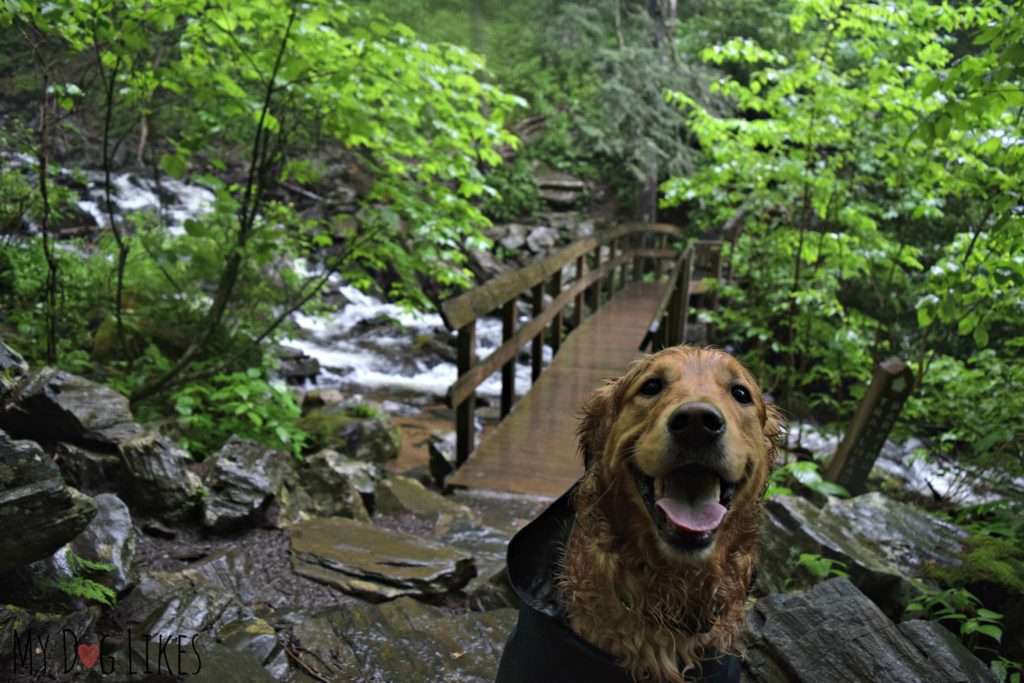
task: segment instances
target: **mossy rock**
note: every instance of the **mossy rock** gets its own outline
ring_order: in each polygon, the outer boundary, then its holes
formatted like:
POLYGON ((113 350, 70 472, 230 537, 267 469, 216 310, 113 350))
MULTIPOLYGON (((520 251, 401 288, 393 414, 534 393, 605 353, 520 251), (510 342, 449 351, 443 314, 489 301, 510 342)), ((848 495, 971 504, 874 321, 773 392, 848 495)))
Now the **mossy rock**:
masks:
POLYGON ((1007 540, 979 533, 968 538, 965 542, 966 550, 958 556, 963 561, 956 565, 942 565, 927 563, 924 568, 925 574, 947 588, 962 587, 974 594, 989 608, 1003 614, 1003 631, 1011 637, 1003 643, 1010 656, 1019 658, 1024 652, 1024 549, 1007 540))
POLYGON ((966 540, 966 549, 961 556, 963 563, 956 565, 939 565, 928 563, 926 570, 927 574, 946 586, 961 586, 973 583, 988 582, 999 586, 1006 591, 1024 596, 1024 548, 1018 547, 1009 541, 983 534, 976 534, 966 540))
POLYGON ((309 434, 308 452, 314 452, 327 448, 332 449, 353 460, 382 464, 397 457, 401 443, 401 435, 396 425, 379 405, 364 402, 348 401, 340 404, 326 405, 315 408, 297 421, 297 426, 309 434))
POLYGON ((107 316, 100 322, 92 336, 92 345, 91 354, 94 360, 106 360, 114 358, 119 354, 119 342, 117 330, 117 323, 113 316, 107 316))

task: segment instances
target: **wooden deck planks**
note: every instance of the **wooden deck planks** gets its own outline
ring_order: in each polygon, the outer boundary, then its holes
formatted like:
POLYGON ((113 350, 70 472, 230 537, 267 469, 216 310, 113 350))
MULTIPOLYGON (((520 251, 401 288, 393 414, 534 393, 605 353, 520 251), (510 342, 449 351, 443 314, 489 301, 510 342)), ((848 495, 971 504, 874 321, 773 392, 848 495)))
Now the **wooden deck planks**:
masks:
POLYGON ((575 437, 580 405, 607 378, 622 375, 630 361, 642 355, 637 349, 657 308, 663 287, 662 283, 630 283, 564 340, 561 349, 527 394, 483 442, 448 482, 453 485, 556 497, 565 491, 582 473, 575 437))

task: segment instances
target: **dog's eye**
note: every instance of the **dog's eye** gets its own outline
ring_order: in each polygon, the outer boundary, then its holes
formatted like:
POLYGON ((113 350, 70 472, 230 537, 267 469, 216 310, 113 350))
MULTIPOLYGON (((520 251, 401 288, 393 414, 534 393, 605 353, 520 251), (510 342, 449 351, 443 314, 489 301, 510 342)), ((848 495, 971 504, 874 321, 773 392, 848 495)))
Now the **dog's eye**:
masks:
POLYGON ((741 385, 734 385, 731 390, 731 395, 741 404, 747 405, 753 402, 750 392, 747 388, 741 385))
POLYGON ((663 385, 662 381, 659 379, 649 379, 641 387, 639 393, 645 396, 654 396, 661 392, 663 385))

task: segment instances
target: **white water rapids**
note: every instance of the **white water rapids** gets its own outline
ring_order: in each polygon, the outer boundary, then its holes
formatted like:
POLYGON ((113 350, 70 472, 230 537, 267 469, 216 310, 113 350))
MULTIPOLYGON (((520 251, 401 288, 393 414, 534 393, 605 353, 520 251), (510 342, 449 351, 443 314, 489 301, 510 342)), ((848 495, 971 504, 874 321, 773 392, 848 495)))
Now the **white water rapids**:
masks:
MULTIPOLYGON (((410 398, 415 402, 435 401, 446 395, 449 386, 458 378, 455 363, 429 358, 430 354, 416 354, 415 339, 423 337, 438 338, 445 326, 439 314, 412 312, 398 305, 382 302, 348 285, 340 285, 339 292, 349 302, 337 311, 325 316, 295 315, 295 322, 304 333, 301 337, 284 340, 284 344, 298 349, 319 361, 322 370, 316 385, 377 394, 392 392, 410 398), (383 318, 395 321, 384 330, 361 331, 359 324, 383 318)), ((502 321, 484 317, 477 322, 478 358, 485 358, 502 344, 502 321)), ((519 362, 516 367, 516 394, 522 396, 532 383, 530 364, 519 362)), ((498 397, 501 391, 500 373, 495 373, 478 388, 478 394, 485 397, 498 397)), ((550 360, 552 353, 550 347, 545 346, 545 363, 550 360)))

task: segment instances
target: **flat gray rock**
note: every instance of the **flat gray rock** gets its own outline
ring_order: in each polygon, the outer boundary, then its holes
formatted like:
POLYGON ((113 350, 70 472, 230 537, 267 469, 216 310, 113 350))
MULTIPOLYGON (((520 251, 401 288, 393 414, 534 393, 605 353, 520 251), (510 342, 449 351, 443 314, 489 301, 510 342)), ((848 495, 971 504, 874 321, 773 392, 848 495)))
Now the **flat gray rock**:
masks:
POLYGON ((332 608, 302 619, 291 628, 302 663, 326 680, 365 683, 390 683, 398 681, 425 683, 490 683, 494 680, 504 644, 516 621, 516 610, 508 609, 450 615, 435 607, 425 605, 410 598, 401 598, 379 605, 362 604, 332 608))
POLYGON ((460 518, 471 519, 475 516, 469 508, 426 488, 423 484, 412 478, 399 475, 390 475, 376 484, 375 499, 375 512, 382 514, 411 514, 426 521, 434 523, 443 518, 460 518))
POLYGON ((314 518, 289 528, 293 567, 298 574, 335 586, 346 592, 374 601, 385 600, 407 595, 416 596, 440 595, 462 587, 477 573, 474 560, 468 553, 437 542, 383 529, 370 524, 341 518, 314 518))
POLYGON ((744 680, 762 683, 819 683, 823 681, 885 681, 889 683, 940 683, 995 682, 995 676, 955 639, 942 638, 929 628, 912 624, 896 626, 877 606, 846 579, 832 579, 801 593, 772 595, 758 601, 747 618, 750 630, 744 664, 744 680))

